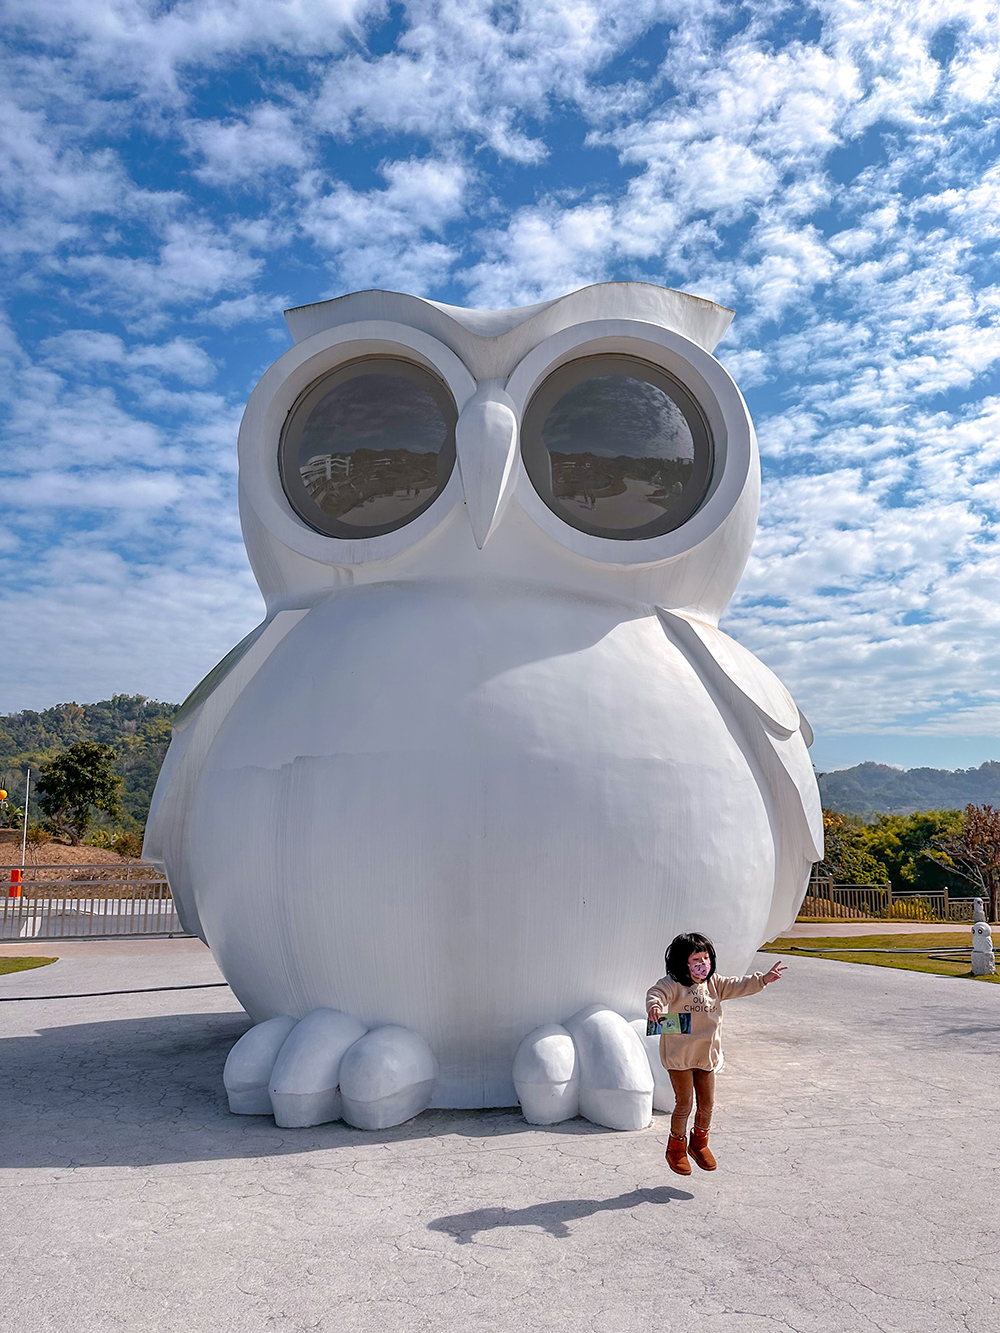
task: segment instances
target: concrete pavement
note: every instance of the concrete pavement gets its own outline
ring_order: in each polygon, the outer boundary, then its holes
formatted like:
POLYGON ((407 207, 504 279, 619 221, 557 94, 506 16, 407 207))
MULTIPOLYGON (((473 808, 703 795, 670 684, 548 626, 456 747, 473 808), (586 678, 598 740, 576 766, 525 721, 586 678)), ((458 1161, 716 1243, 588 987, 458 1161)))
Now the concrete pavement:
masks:
POLYGON ((0 944, 0 957, 55 957, 57 962, 27 971, 0 976, 0 999, 5 993, 25 996, 68 995, 92 992, 172 985, 199 985, 224 982, 209 950, 200 940, 188 937, 152 938, 123 937, 103 940, 40 940, 0 944))
MULTIPOLYGON (((984 1333, 995 1328, 1000 1299, 997 1227, 1000 986, 795 957, 784 980, 760 996, 727 1004, 727 1057, 713 1139, 721 1169, 682 1180, 664 1168, 665 1116, 639 1134, 618 1134, 575 1121, 546 1131, 527 1126, 516 1111, 428 1113, 394 1130, 369 1135, 340 1125, 288 1132, 265 1119, 229 1117, 220 1080, 225 1053, 248 1022, 227 988, 0 1004, 0 1216, 0 1310, 11 1333, 142 1329, 165 1333, 397 1333, 569 1332, 794 1333, 984 1333)), ((0 997, 123 989, 121 981, 194 985, 218 978, 207 952, 187 941, 123 941, 51 948, 64 958, 46 969, 0 977, 0 997)))

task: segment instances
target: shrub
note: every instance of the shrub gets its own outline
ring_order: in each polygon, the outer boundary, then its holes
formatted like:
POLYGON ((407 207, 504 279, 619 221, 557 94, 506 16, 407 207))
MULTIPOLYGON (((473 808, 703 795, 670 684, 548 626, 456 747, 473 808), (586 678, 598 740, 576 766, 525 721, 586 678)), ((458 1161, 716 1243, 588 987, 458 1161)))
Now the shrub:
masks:
POLYGON ((141 858, 143 838, 141 834, 119 828, 99 828, 88 833, 84 840, 86 845, 112 851, 124 857, 135 859, 141 858))
POLYGON ((940 919, 926 900, 918 897, 903 899, 896 899, 889 909, 879 914, 882 919, 909 920, 927 922, 935 922, 940 919))
POLYGON ((121 830, 117 832, 112 842, 112 849, 121 856, 136 859, 141 858, 143 841, 142 835, 132 831, 121 830))
POLYGON ((111 851, 117 830, 107 828, 99 828, 89 831, 83 840, 85 845, 111 851))

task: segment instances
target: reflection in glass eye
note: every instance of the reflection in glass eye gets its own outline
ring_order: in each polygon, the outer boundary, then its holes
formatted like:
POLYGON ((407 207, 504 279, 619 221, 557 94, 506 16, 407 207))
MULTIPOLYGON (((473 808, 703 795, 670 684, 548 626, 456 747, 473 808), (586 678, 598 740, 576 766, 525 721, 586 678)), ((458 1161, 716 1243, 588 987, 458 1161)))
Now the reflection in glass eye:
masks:
POLYGON ((369 536, 395 530, 427 508, 449 479, 454 459, 454 420, 443 388, 416 367, 383 361, 345 368, 314 388, 294 415, 282 449, 282 469, 288 496, 302 516, 315 527, 337 536, 369 536))
POLYGON ((299 446, 299 470, 310 497, 330 517, 362 527, 378 526, 404 518, 437 489, 437 461, 449 431, 440 409, 425 389, 396 375, 370 374, 359 376, 329 391, 310 413, 299 446))
POLYGON ((537 392, 526 413, 522 430, 522 456, 535 489, 550 509, 579 530, 597 536, 633 540, 658 536, 684 523, 706 496, 712 472, 712 440, 700 408, 682 384, 657 367, 620 355, 587 357, 557 369, 537 392))
POLYGON ((694 443, 690 427, 677 404, 658 386, 629 376, 605 375, 583 381, 562 396, 546 418, 541 435, 551 459, 553 497, 598 527, 630 530, 658 521, 681 500, 694 468, 694 443))

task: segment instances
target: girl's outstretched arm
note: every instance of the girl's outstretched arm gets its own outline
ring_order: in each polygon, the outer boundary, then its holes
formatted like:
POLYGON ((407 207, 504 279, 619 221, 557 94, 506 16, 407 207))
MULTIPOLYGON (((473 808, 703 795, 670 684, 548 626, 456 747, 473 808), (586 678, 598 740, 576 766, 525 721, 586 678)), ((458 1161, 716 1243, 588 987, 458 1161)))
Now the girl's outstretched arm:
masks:
POLYGON ((722 1001, 753 995, 762 991, 767 983, 764 974, 759 971, 750 975, 742 977, 728 977, 715 975, 713 979, 718 997, 722 1001))
POLYGON ((779 980, 786 969, 784 964, 778 961, 768 973, 757 972, 743 978, 718 976, 715 978, 717 991, 720 1000, 739 998, 759 993, 767 985, 774 981, 779 980))

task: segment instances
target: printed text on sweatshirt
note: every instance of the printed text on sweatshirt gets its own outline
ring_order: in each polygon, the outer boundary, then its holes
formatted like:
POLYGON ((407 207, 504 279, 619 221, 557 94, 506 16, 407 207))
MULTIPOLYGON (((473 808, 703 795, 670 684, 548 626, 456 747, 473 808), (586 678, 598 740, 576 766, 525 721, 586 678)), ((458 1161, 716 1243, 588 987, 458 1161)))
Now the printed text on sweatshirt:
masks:
POLYGON ((756 994, 765 988, 764 974, 758 972, 742 978, 713 975, 708 981, 687 987, 669 976, 662 977, 646 994, 647 1013, 651 1005, 658 1005, 663 1013, 691 1013, 691 1030, 689 1034, 663 1033, 660 1039, 660 1056, 663 1066, 669 1070, 695 1069, 714 1070, 721 1068, 723 1061, 721 1045, 722 1004, 724 1000, 756 994))

